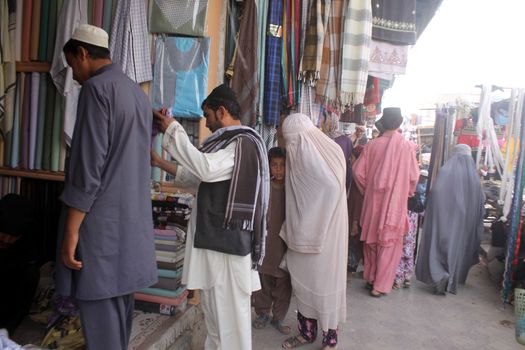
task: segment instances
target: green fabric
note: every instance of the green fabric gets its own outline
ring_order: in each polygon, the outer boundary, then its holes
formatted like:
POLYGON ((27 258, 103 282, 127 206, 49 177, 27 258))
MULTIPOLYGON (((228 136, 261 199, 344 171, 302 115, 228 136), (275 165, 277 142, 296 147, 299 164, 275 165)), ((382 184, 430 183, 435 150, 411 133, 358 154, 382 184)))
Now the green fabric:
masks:
POLYGON ((146 288, 139 290, 139 293, 170 298, 178 298, 186 290, 185 287, 181 287, 176 290, 177 291, 172 291, 163 289, 155 288, 146 288))
POLYGON ((40 82, 38 104, 38 109, 37 134, 35 156, 35 169, 40 170, 42 169, 43 148, 44 140, 44 130, 46 110, 47 92, 48 82, 47 84, 48 77, 48 73, 42 73, 40 78, 40 82))
POLYGON ((49 7, 49 20, 47 40, 47 44, 46 61, 51 62, 53 59, 55 43, 56 30, 57 24, 58 12, 61 7, 58 7, 58 1, 52 0, 49 7))
POLYGON ((47 94, 46 111, 44 117, 44 131, 43 144, 42 165, 42 169, 47 170, 51 170, 52 135, 55 104, 55 100, 56 90, 54 85, 49 75, 47 80, 46 78, 47 88, 47 94))
POLYGON ((41 7, 40 31, 38 58, 39 61, 46 61, 47 57, 48 40, 49 22, 50 0, 42 0, 41 7))
POLYGON ((55 94, 55 102, 53 118, 53 122, 51 148, 51 162, 50 171, 59 171, 60 156, 60 152, 61 148, 60 145, 62 129, 62 107, 63 99, 60 94, 55 94))
POLYGON ((93 3, 95 1, 91 0, 88 0, 88 4, 87 20, 88 24, 93 24, 93 12, 94 14, 93 3))
POLYGON ((104 2, 103 15, 103 28, 106 32, 111 33, 111 25, 113 9, 113 0, 105 0, 104 2))
POLYGON ((173 278, 173 279, 181 277, 182 273, 182 269, 180 267, 180 269, 173 271, 175 270, 158 269, 158 276, 160 277, 169 278, 173 278))

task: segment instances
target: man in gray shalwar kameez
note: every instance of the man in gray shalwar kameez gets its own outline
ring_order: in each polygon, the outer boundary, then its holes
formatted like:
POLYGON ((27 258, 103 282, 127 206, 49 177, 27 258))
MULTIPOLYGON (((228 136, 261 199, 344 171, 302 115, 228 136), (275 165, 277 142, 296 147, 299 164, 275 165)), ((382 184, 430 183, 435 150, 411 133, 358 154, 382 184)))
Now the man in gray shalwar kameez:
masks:
POLYGON ((72 140, 71 152, 64 190, 60 198, 66 207, 63 216, 63 239, 59 238, 60 253, 57 268, 57 293, 75 298, 80 311, 83 333, 89 350, 126 350, 130 336, 134 304, 133 293, 139 289, 150 286, 157 282, 150 194, 150 180, 151 108, 148 98, 137 84, 123 74, 121 68, 109 60, 108 35, 102 29, 87 25, 80 25, 63 49, 68 64, 72 67, 74 79, 82 85, 78 103, 77 119, 72 140))
POLYGON ((455 153, 440 170, 435 183, 433 185, 428 199, 422 238, 420 245, 416 267, 416 278, 425 283, 434 285, 436 294, 443 294, 447 291, 454 294, 457 292, 457 285, 465 283, 470 268, 479 262, 479 250, 481 237, 483 230, 484 204, 485 198, 472 156, 470 146, 461 144, 455 147, 455 153))

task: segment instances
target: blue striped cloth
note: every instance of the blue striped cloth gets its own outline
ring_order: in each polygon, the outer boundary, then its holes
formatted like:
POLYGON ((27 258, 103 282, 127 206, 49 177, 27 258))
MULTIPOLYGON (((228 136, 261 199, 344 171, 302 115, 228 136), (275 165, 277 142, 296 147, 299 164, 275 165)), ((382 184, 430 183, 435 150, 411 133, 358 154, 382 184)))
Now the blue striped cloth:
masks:
POLYGON ((264 90, 264 108, 263 113, 264 119, 264 123, 268 125, 279 125, 281 109, 281 59, 282 41, 280 35, 275 35, 277 31, 281 34, 281 29, 277 30, 282 24, 283 6, 282 0, 270 0, 268 11, 268 28, 266 40, 266 48, 264 90))

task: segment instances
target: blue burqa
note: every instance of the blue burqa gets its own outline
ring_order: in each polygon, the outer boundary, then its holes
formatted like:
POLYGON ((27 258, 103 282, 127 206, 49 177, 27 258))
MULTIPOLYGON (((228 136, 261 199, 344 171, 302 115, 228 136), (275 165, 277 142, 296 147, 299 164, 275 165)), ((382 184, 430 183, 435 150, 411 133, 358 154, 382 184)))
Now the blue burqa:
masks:
POLYGON ((437 294, 447 292, 456 293, 458 283, 464 284, 470 268, 479 262, 479 250, 481 237, 483 230, 484 204, 485 198, 472 156, 470 146, 460 144, 456 146, 454 155, 441 168, 428 198, 422 237, 418 254, 416 269, 416 276, 418 280, 428 284, 435 284, 437 294))

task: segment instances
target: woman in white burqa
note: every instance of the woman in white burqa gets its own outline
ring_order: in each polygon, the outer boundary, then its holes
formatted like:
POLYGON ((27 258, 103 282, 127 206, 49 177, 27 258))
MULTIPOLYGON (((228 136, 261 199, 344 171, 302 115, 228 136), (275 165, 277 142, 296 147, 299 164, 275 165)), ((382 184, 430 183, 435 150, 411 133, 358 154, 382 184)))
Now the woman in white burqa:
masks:
POLYGON ((480 181, 469 145, 460 144, 455 146, 454 154, 440 170, 428 198, 422 239, 419 248, 416 269, 416 278, 425 283, 433 285, 435 294, 443 294, 447 291, 456 295, 458 284, 464 284, 470 268, 479 262, 479 252, 481 237, 483 230, 484 204, 485 198, 480 181))
POLYGON ((287 349, 314 342, 317 336, 317 326, 321 328, 323 335, 323 349, 337 349, 337 326, 346 319, 346 267, 348 240, 348 220, 345 184, 346 174, 346 162, 341 148, 313 124, 305 114, 292 114, 285 119, 282 128, 287 150, 286 169, 286 219, 279 234, 288 246, 284 261, 290 273, 292 285, 297 302, 299 335, 288 339, 281 345, 287 349))

